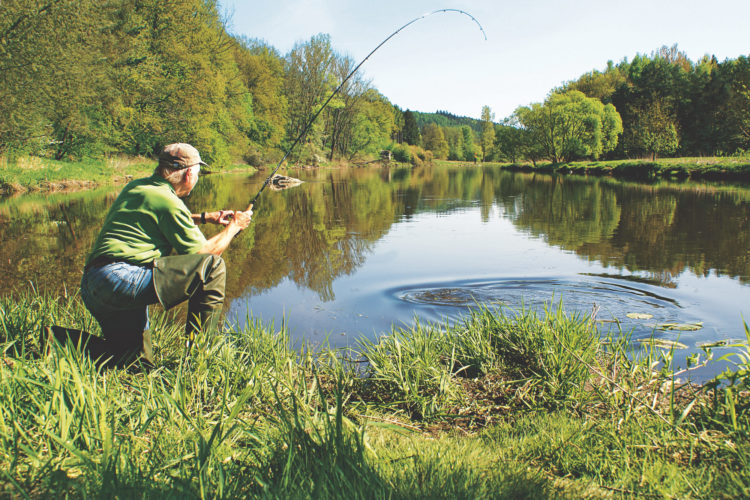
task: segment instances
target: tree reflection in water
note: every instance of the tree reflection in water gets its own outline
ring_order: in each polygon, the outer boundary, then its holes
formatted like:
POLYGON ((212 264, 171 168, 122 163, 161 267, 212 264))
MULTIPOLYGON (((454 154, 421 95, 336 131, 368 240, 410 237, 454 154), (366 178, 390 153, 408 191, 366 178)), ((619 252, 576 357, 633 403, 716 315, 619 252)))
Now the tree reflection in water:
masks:
MULTIPOLYGON (((442 166, 430 168, 355 168, 334 170, 290 171, 290 175, 304 179, 306 184, 286 191, 265 193, 255 211, 254 224, 237 238, 225 256, 230 265, 228 292, 231 297, 260 293, 288 279, 300 287, 312 290, 324 301, 334 300, 333 281, 362 267, 374 245, 395 225, 420 213, 446 214, 479 206, 480 220, 487 222, 494 207, 510 219, 518 230, 541 238, 549 244, 609 267, 644 272, 664 286, 686 269, 698 275, 717 274, 738 278, 745 284, 750 277, 750 229, 750 189, 734 186, 677 183, 637 184, 606 179, 509 173, 493 168, 442 166)), ((116 188, 90 192, 44 196, 23 196, 0 201, 0 269, 5 279, 0 282, 0 293, 7 294, 33 283, 39 288, 55 292, 76 289, 85 256, 102 223, 105 212, 117 193, 116 188)), ((204 177, 187 202, 193 211, 243 207, 261 181, 263 176, 226 175, 204 177)), ((466 241, 466 245, 481 246, 483 241, 466 241)))

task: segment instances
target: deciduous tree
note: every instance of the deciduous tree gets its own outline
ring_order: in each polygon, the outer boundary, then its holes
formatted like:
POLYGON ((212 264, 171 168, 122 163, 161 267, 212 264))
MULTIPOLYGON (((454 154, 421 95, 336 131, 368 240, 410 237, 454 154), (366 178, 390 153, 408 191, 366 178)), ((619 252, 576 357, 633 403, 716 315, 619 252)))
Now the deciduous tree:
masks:
POLYGON ((495 136, 494 123, 493 125, 494 116, 489 106, 483 106, 481 114, 481 122, 480 145, 483 161, 487 160, 494 144, 495 136))
POLYGON ((618 137, 622 130, 622 120, 612 104, 604 105, 598 99, 588 98, 580 91, 570 91, 563 93, 552 93, 543 104, 535 103, 528 107, 522 107, 515 110, 519 121, 528 132, 528 138, 542 149, 545 157, 553 162, 568 161, 578 158, 590 157, 597 158, 604 152, 612 150, 617 145, 618 137))
POLYGON ((422 135, 423 143, 425 149, 432 151, 435 157, 441 159, 447 158, 449 148, 442 129, 443 128, 433 123, 425 125, 422 135))

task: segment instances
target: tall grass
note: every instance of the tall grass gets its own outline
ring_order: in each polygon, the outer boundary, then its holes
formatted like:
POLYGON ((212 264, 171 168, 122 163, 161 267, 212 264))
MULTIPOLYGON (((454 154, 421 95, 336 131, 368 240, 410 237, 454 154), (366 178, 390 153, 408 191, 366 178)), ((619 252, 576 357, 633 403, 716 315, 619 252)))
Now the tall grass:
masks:
POLYGON ((285 332, 248 317, 247 327, 205 334, 187 355, 174 317, 161 313, 151 319, 158 368, 148 372, 100 369, 70 345, 55 345, 48 355, 39 350, 37 339, 42 326, 54 323, 96 331, 95 324, 76 297, 49 297, 33 293, 0 300, 0 496, 18 497, 293 498, 477 498, 600 497, 614 494, 673 497, 747 496, 750 490, 748 475, 748 346, 742 345, 732 359, 739 365, 714 383, 700 388, 676 382, 667 366, 670 354, 654 346, 640 353, 631 348, 627 336, 616 332, 604 343, 591 318, 566 315, 561 305, 538 315, 528 310, 513 313, 477 307, 455 326, 416 323, 413 328, 396 330, 344 352, 327 349, 294 351, 285 332))

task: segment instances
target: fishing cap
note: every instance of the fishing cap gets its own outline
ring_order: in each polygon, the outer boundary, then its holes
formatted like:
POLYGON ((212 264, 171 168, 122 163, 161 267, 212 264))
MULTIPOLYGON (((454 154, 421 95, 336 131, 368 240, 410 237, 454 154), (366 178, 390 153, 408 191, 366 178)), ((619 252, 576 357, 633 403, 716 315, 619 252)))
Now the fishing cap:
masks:
POLYGON ((165 146, 159 155, 159 166, 168 167, 174 169, 182 169, 198 165, 208 166, 201 159, 198 150, 190 144, 182 143, 174 143, 165 146))

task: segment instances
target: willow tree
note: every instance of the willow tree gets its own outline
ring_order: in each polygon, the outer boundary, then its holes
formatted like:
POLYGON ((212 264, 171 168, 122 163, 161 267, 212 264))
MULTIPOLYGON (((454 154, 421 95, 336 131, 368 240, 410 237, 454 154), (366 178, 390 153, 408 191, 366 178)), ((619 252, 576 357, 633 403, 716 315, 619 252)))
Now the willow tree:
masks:
POLYGON ((622 121, 613 104, 604 105, 598 99, 586 97, 581 91, 570 91, 551 94, 543 104, 535 103, 528 107, 521 107, 516 110, 515 114, 522 125, 528 132, 529 139, 543 151, 544 157, 555 163, 588 157, 597 158, 603 153, 612 150, 616 147, 619 136, 622 132, 622 121))

